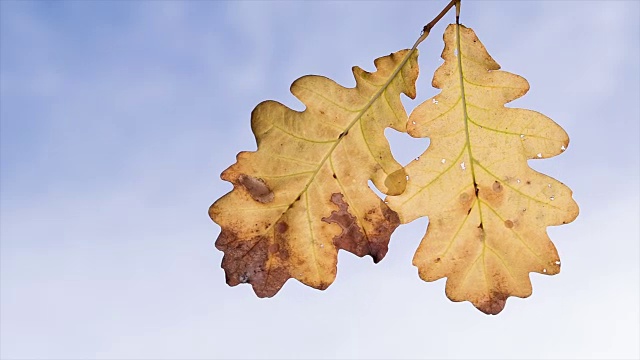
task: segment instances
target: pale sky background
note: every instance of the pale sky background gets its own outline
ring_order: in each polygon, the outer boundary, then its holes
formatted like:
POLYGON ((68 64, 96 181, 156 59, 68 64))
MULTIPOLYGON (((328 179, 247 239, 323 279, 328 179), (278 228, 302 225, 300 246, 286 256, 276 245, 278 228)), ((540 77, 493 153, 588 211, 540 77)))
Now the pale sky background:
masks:
MULTIPOLYGON (((223 255, 212 246, 220 230, 206 215, 209 205, 232 188, 218 177, 239 151, 256 149, 250 129, 250 112, 261 100, 274 99, 301 111, 303 107, 288 91, 293 80, 307 74, 321 74, 353 87, 352 65, 373 71, 373 59, 411 46, 424 26, 446 2, 379 2, 57 1, 0 1, 0 6, 0 212, 0 355, 3 359, 313 358, 639 358, 640 128, 640 3, 636 1, 463 1, 461 22, 473 29, 503 69, 526 77, 532 86, 528 94, 511 105, 540 111, 562 125, 572 138, 568 150, 559 157, 533 162, 533 166, 570 186, 582 212, 573 224, 548 229, 562 259, 562 272, 554 277, 532 274, 534 293, 529 299, 510 298, 500 316, 485 316, 468 303, 452 303, 444 295, 444 281, 424 283, 410 261, 428 222, 424 218, 399 228, 392 238, 388 255, 380 264, 341 251, 336 282, 323 292, 290 280, 273 299, 258 299, 249 286, 227 287, 220 264, 223 255)), ((430 85, 434 69, 441 64, 442 32, 454 16, 450 13, 421 46, 417 101, 405 101, 408 111, 437 92, 430 85)), ((403 164, 421 153, 428 142, 387 131, 395 153, 403 164)))

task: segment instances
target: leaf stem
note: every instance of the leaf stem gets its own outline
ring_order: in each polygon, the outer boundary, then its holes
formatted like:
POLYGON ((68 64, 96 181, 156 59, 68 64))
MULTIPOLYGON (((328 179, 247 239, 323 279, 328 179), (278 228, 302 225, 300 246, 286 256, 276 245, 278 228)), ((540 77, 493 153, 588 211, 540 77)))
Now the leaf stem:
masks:
POLYGON ((412 49, 413 50, 423 41, 427 38, 429 34, 431 29, 438 23, 451 8, 455 5, 456 9, 456 23, 460 22, 459 21, 460 7, 461 0, 451 0, 443 9, 434 19, 424 26, 421 34, 419 38, 414 45, 412 49))

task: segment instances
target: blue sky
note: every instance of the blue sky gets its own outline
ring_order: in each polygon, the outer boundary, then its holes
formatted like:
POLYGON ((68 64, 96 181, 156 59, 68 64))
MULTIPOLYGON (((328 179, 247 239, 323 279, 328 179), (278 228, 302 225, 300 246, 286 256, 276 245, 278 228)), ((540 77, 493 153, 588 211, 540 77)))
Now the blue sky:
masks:
MULTIPOLYGON (((289 92, 290 83, 305 74, 321 74, 345 86, 355 85, 350 69, 354 64, 372 71, 374 58, 411 46, 422 28, 443 6, 444 2, 395 2, 41 1, 0 1, 0 358, 634 358, 640 357, 640 226, 640 106, 639 3, 635 1, 522 1, 465 1, 462 8, 462 22, 473 29, 503 69, 526 77, 532 89, 511 105, 540 111, 564 127, 572 141, 562 156, 530 163, 533 167, 571 186, 582 213, 573 224, 548 229, 562 259, 562 273, 552 277, 532 275, 534 294, 528 299, 510 298, 499 317, 486 317, 467 303, 452 303, 444 296, 444 281, 424 283, 410 261, 425 229, 426 218, 400 227, 392 237, 389 255, 379 264, 341 252, 336 282, 326 291, 316 291, 291 279, 274 299, 257 299, 249 286, 228 287, 219 266, 223 255, 212 246, 220 230, 207 216, 208 205, 232 188, 218 178, 239 151, 256 149, 249 122, 252 108, 263 100, 274 99, 300 111, 303 107, 289 92)), ((452 14, 448 15, 421 46, 417 101, 404 100, 408 111, 437 92, 429 85, 443 47, 441 35, 452 14)), ((387 131, 394 153, 403 164, 423 152, 427 141, 387 131)))

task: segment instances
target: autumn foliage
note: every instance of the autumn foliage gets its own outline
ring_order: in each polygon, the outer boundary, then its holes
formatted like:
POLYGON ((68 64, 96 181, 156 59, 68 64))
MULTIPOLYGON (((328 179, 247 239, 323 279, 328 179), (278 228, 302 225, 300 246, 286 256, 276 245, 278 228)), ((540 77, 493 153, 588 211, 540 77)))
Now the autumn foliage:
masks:
POLYGON ((435 74, 432 84, 443 92, 416 107, 409 118, 408 133, 415 137, 428 137, 432 140, 426 152, 406 167, 409 178, 407 189, 402 195, 389 197, 389 206, 398 212, 404 224, 424 215, 429 217, 428 230, 414 257, 413 264, 419 268, 420 277, 428 282, 447 277, 446 295, 453 301, 469 300, 483 312, 495 314, 503 309, 508 296, 528 297, 532 291, 528 273, 532 271, 550 275, 559 273, 560 261, 556 250, 546 233, 546 226, 565 224, 575 219, 579 211, 571 196, 571 190, 561 183, 530 168, 526 160, 552 157, 565 150, 569 142, 567 134, 549 118, 531 110, 508 108, 503 105, 522 96, 528 91, 529 85, 524 78, 499 70, 500 66, 493 60, 472 30, 462 26, 450 25, 444 33, 445 47, 442 56, 445 61, 435 74))
POLYGON ((400 100, 400 93, 415 98, 415 82, 418 76, 417 53, 406 50, 375 60, 377 72, 369 73, 357 67, 352 68, 358 86, 349 90, 322 76, 304 76, 291 85, 291 92, 307 106, 303 113, 292 110, 277 102, 267 101, 257 105, 252 114, 252 128, 258 144, 258 151, 238 153, 237 163, 224 171, 221 178, 234 184, 234 190, 217 201, 210 209, 210 216, 223 228, 215 246, 225 252, 223 263, 229 285, 250 282, 258 296, 273 296, 291 276, 316 289, 326 289, 336 277, 337 251, 342 248, 359 256, 371 255, 376 263, 386 255, 391 232, 400 224, 398 216, 367 186, 370 179, 383 193, 399 196, 406 188, 406 175, 402 166, 393 159, 384 131, 388 126, 405 132, 407 115, 400 100))
POLYGON ((471 29, 452 23, 444 33, 443 63, 436 72, 432 84, 442 92, 416 107, 408 118, 400 99, 401 93, 415 99, 418 68, 416 47, 376 59, 373 74, 354 66, 355 88, 345 88, 322 76, 305 76, 292 83, 291 92, 307 107, 302 113, 268 100, 255 107, 250 121, 258 146, 257 152, 239 152, 236 163, 222 173, 222 179, 233 183, 233 190, 212 204, 208 214, 222 228, 215 246, 225 254, 222 263, 229 286, 249 282, 259 297, 273 297, 290 277, 317 289, 326 289, 336 279, 337 253, 340 248, 360 256, 370 255, 376 263, 386 255, 391 234, 400 225, 428 215, 429 227, 412 260, 425 282, 447 277, 446 294, 452 301, 469 301, 489 315, 502 311, 509 296, 528 297, 532 292, 529 272, 552 275, 560 272, 560 258, 545 228, 573 221, 579 212, 569 187, 528 167, 527 160, 547 158, 564 152, 570 140, 562 128, 545 116, 532 110, 509 108, 504 105, 524 95, 530 87, 524 78, 501 70, 471 29), (393 158, 383 130, 389 127, 416 137, 428 137, 432 141, 424 153, 404 168, 393 158), (368 186, 369 180, 388 197, 383 202, 368 186))

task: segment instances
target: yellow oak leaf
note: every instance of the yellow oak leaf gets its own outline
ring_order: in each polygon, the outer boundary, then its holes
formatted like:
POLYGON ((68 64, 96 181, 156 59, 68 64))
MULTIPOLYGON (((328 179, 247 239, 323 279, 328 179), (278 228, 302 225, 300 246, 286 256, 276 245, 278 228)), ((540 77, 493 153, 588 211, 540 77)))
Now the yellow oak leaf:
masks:
POLYGON ((317 76, 305 76, 292 83, 291 92, 307 106, 303 112, 294 111, 275 101, 264 101, 252 111, 252 129, 257 139, 258 151, 238 153, 237 162, 222 173, 222 179, 233 183, 233 190, 214 203, 209 210, 211 218, 222 227, 215 246, 225 253, 222 263, 228 284, 250 283, 258 297, 274 296, 291 276, 316 289, 325 289, 336 277, 337 251, 342 248, 360 256, 371 255, 376 263, 386 255, 390 235, 399 224, 399 217, 367 186, 370 179, 384 194, 397 195, 405 190, 406 176, 403 167, 394 160, 384 133, 386 126, 406 132, 407 114, 400 100, 400 93, 415 99, 415 82, 418 76, 417 53, 415 49, 397 52, 375 60, 376 72, 370 73, 358 67, 352 68, 357 84, 355 88, 344 88, 328 78, 317 76))
POLYGON ((418 106, 410 115, 407 130, 412 137, 429 137, 431 142, 427 150, 405 168, 409 178, 405 193, 387 197, 388 205, 399 214, 402 224, 423 216, 429 216, 429 225, 413 259, 422 280, 431 281, 446 277, 446 294, 453 301, 469 301, 480 310, 488 314, 497 314, 503 309, 509 296, 528 297, 532 291, 529 273, 536 272, 551 275, 560 272, 559 254, 545 231, 548 226, 569 223, 577 217, 578 209, 570 189, 558 181, 530 168, 526 160, 546 158, 560 154, 568 147, 569 139, 564 130, 550 119, 535 111, 505 107, 504 104, 523 96, 529 89, 528 82, 522 77, 503 71, 487 52, 472 30, 460 25, 449 25, 444 34, 445 48, 441 57, 446 61, 437 70, 433 79, 433 86, 442 90, 439 94, 418 106))

